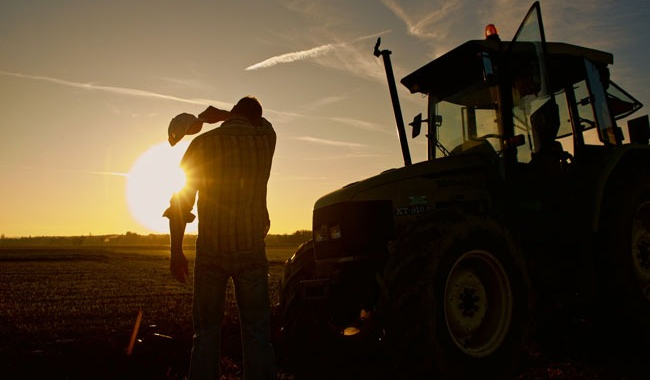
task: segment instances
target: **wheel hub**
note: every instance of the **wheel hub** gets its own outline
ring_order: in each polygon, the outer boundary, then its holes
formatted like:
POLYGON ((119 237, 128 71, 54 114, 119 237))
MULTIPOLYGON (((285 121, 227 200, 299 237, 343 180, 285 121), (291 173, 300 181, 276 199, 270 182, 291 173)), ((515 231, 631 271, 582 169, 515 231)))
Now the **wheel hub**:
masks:
POLYGON ((464 288, 463 292, 460 297, 460 301, 459 308, 461 309, 463 317, 473 317, 479 310, 478 301, 479 303, 480 299, 476 294, 478 292, 474 289, 468 288, 464 288))
POLYGON ((478 250, 474 250, 461 255, 451 269, 445 286, 444 311, 450 337, 462 352, 473 357, 484 357, 495 351, 501 344, 509 329, 513 306, 512 293, 506 272, 495 256, 489 252, 478 250))
POLYGON ((467 339, 480 327, 488 308, 485 288, 479 277, 475 275, 473 271, 465 268, 459 268, 449 277, 446 301, 448 306, 447 313, 449 327, 459 339, 467 339))

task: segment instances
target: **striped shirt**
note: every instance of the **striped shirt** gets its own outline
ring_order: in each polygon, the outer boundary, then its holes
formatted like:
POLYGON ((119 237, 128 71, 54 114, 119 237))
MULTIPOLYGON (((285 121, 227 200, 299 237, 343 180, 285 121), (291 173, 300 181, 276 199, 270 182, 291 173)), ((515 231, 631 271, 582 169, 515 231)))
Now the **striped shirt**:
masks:
POLYGON ((187 184, 181 195, 181 207, 184 214, 189 214, 198 191, 198 228, 197 251, 225 252, 248 251, 264 247, 264 240, 270 224, 266 201, 267 187, 276 141, 276 135, 271 124, 263 117, 260 125, 253 125, 245 117, 235 116, 227 120, 219 127, 196 137, 191 143, 180 164, 187 176, 187 184))

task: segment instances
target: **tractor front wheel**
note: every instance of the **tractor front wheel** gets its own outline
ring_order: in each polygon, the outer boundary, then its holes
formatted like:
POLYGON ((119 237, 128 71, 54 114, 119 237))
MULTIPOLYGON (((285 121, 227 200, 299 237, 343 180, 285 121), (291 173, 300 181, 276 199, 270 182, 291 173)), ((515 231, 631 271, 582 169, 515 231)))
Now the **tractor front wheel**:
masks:
POLYGON ((408 233, 397 241, 381 280, 383 290, 382 309, 386 318, 386 338, 402 368, 414 368, 416 373, 404 374, 410 378, 424 376, 429 373, 448 379, 493 379, 512 374, 522 352, 529 325, 529 282, 522 258, 506 231, 493 219, 450 211, 441 212, 411 228, 408 233))

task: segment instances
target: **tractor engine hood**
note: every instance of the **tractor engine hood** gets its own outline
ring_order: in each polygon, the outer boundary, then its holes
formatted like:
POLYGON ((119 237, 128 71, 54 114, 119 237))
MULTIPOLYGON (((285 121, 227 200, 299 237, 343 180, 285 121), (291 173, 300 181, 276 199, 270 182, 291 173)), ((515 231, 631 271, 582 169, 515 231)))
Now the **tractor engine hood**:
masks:
POLYGON ((469 172, 480 171, 485 171, 486 167, 493 166, 497 158, 496 154, 482 153, 473 153, 447 157, 432 161, 427 161, 396 169, 391 169, 369 178, 349 184, 340 189, 325 195, 316 201, 313 212, 325 207, 344 202, 378 200, 389 200, 396 204, 400 202, 400 197, 408 196, 411 190, 421 192, 422 181, 434 181, 430 184, 428 191, 434 191, 436 186, 434 182, 439 181, 469 172))

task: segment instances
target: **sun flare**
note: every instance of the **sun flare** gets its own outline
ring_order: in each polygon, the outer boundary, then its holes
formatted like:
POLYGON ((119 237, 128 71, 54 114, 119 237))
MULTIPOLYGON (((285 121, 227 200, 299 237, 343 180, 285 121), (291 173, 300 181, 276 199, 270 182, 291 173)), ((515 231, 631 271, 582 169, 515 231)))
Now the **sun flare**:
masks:
MULTIPOLYGON (((126 189, 126 196, 129 209, 134 219, 141 225, 153 233, 169 233, 168 220, 162 216, 163 211, 168 207, 171 196, 182 188, 185 182, 185 175, 178 165, 189 143, 182 142, 171 148, 167 143, 156 144, 152 146, 138 157, 128 173, 126 189)), ((196 232, 196 222, 187 225, 187 232, 196 232)))

